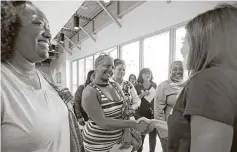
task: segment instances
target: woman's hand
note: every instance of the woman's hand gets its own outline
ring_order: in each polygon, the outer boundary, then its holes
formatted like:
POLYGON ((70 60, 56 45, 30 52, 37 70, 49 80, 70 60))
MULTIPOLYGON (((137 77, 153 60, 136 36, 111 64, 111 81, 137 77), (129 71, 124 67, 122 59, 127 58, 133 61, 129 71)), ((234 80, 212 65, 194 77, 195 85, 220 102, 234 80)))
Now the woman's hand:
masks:
POLYGON ((149 126, 150 124, 152 128, 158 128, 167 130, 168 129, 167 122, 162 120, 148 119, 144 117, 138 119, 138 123, 139 123, 143 121, 149 124, 149 126))
POLYGON ((137 123, 135 127, 135 129, 141 133, 142 134, 146 134, 152 131, 153 130, 152 126, 149 125, 151 124, 144 122, 146 121, 141 121, 137 123))
POLYGON ((143 94, 145 95, 143 96, 148 96, 149 94, 149 90, 145 90, 143 94))
POLYGON ((78 121, 81 126, 84 126, 85 124, 85 122, 83 118, 79 118, 78 121))
POLYGON ((146 117, 142 117, 138 119, 137 122, 139 123, 143 121, 149 124, 151 123, 151 119, 145 118, 146 117))

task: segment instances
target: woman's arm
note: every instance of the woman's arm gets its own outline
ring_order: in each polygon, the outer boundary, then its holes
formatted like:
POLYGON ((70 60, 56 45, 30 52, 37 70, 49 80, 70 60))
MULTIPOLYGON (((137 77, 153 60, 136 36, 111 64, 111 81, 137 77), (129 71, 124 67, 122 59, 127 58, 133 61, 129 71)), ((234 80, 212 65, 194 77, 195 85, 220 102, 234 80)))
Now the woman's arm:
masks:
POLYGON ((146 93, 141 91, 142 89, 141 90, 141 86, 138 82, 134 87, 136 91, 139 98, 142 99, 146 94, 146 93))
POLYGON ((145 123, 137 123, 137 121, 135 120, 124 120, 114 119, 106 117, 105 116, 97 97, 97 92, 94 88, 90 87, 88 87, 84 89, 82 96, 82 105, 84 109, 88 115, 98 126, 108 129, 127 128, 134 128, 136 129, 140 132, 144 132, 147 128, 147 124, 145 123))
POLYGON ((74 97, 75 103, 75 113, 77 117, 77 119, 79 119, 83 118, 81 111, 82 113, 81 109, 82 110, 81 104, 82 94, 84 88, 85 87, 81 85, 81 86, 78 87, 74 97))
POLYGON ((158 120, 164 120, 165 122, 166 118, 165 116, 165 112, 164 110, 167 104, 166 97, 164 90, 164 84, 160 84, 157 89, 156 92, 155 98, 154 101, 154 118, 158 120))
POLYGON ((203 117, 202 116, 192 115, 191 118, 191 147, 190 152, 230 152, 231 150, 232 143, 233 137, 233 127, 229 125, 213 120, 203 117))
POLYGON ((143 121, 151 125, 153 128, 160 129, 168 130, 168 127, 167 122, 162 120, 148 119, 144 117, 141 118, 140 119, 139 117, 138 122, 142 122, 143 121))
POLYGON ((144 97, 145 95, 145 93, 142 93, 138 95, 140 99, 144 97))
POLYGON ((137 92, 135 88, 134 87, 133 85, 131 89, 131 94, 133 103, 132 108, 135 109, 136 109, 140 106, 141 100, 137 94, 137 92))

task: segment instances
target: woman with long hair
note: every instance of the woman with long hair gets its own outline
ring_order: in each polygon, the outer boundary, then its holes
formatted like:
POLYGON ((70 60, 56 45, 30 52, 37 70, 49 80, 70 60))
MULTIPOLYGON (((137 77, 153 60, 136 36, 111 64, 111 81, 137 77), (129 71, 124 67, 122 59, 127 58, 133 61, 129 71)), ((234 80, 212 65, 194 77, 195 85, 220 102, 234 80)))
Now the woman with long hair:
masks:
MULTIPOLYGON (((187 33, 184 44, 181 51, 184 57, 185 64, 191 75, 183 90, 180 94, 178 99, 168 120, 168 152, 237 152, 237 146, 237 80, 236 82, 237 74, 237 42, 237 8, 226 3, 204 13, 199 15, 190 21, 186 26, 187 33)), ((145 120, 157 126, 161 125, 161 123, 157 121, 145 120)))
POLYGON ((82 93, 85 87, 91 83, 94 79, 95 75, 95 71, 93 70, 92 70, 88 72, 85 84, 81 85, 78 87, 76 93, 75 91, 74 100, 74 106, 75 104, 74 110, 77 117, 77 119, 79 123, 79 124, 83 126, 84 125, 87 120, 88 122, 88 116, 84 110, 81 105, 82 93))
MULTIPOLYGON (((136 118, 137 119, 143 117, 145 117, 149 119, 153 119, 154 117, 153 111, 154 109, 154 91, 157 87, 156 83, 153 82, 153 78, 152 71, 148 68, 143 68, 140 72, 138 78, 137 83, 135 86, 137 92, 141 100, 141 102, 140 106, 136 112, 135 116, 136 118), (153 97, 146 98, 150 95, 153 95, 153 97)), ((149 138, 150 152, 155 152, 156 142, 156 129, 153 129, 153 131, 149 133, 149 138)), ((138 151, 138 152, 142 152, 143 147, 143 143, 142 145, 138 151)), ((144 134, 142 137, 142 142, 144 142, 145 136, 144 134)))

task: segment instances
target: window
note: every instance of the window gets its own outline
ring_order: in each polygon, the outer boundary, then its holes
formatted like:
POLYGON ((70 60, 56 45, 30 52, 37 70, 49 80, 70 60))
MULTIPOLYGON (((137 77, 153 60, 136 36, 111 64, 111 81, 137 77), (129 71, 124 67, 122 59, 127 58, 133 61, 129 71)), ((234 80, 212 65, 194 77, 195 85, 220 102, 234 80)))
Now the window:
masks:
POLYGON ((72 94, 74 94, 76 92, 77 88, 77 61, 73 61, 72 64, 72 94))
POLYGON ((118 58, 117 53, 117 47, 110 49, 104 52, 108 54, 114 59, 118 58))
POLYGON ((118 58, 118 54, 117 56, 118 52, 117 54, 117 48, 113 50, 108 54, 114 59, 118 58))
POLYGON ((80 85, 84 84, 85 80, 85 76, 84 63, 84 59, 80 59, 82 60, 79 60, 79 70, 78 68, 79 81, 78 85, 80 85))
POLYGON ((175 60, 179 60, 183 61, 183 57, 181 53, 181 49, 183 44, 183 40, 186 34, 186 31, 184 27, 181 28, 177 29, 176 30, 176 40, 175 55, 175 60))
POLYGON ((71 86, 70 88, 71 84, 70 80, 71 78, 71 71, 70 66, 71 68, 69 60, 66 60, 66 84, 67 88, 71 91, 71 86))
POLYGON ((128 80, 128 78, 130 74, 134 74, 138 76, 139 72, 139 41, 138 41, 122 46, 121 49, 121 58, 125 61, 126 67, 126 71, 124 79, 127 80, 128 80))
POLYGON ((168 79, 169 60, 169 32, 167 32, 151 37, 150 37, 144 40, 144 67, 146 68, 150 68, 153 74, 154 80, 154 82, 158 85, 163 81, 168 79))
POLYGON ((86 63, 85 76, 87 76, 87 73, 91 70, 93 70, 93 56, 89 56, 91 57, 88 57, 85 59, 86 63))
POLYGON ((118 55, 118 51, 116 46, 115 48, 112 48, 98 53, 94 54, 94 64, 96 59, 102 52, 109 55, 114 59, 118 58, 117 53, 118 55))
MULTIPOLYGON (((186 31, 184 27, 182 27, 177 29, 176 30, 176 40, 175 55, 175 60, 179 60, 183 61, 183 57, 181 53, 181 49, 183 45, 184 38, 186 34, 186 31)), ((184 79, 188 79, 188 72, 186 69, 184 72, 184 79)))
POLYGON ((98 57, 100 54, 101 53, 98 53, 94 54, 94 64, 95 62, 95 61, 98 57))

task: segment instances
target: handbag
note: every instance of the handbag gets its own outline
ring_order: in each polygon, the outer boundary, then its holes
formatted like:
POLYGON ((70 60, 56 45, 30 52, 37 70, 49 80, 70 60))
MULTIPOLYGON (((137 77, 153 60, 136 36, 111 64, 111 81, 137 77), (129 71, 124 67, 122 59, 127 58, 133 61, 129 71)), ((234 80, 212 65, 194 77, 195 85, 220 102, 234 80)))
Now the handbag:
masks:
POLYGON ((41 72, 43 76, 46 80, 57 92, 61 98, 64 102, 68 110, 69 127, 70 129, 70 152, 84 152, 83 139, 83 137, 78 123, 74 112, 72 104, 74 99, 71 99, 71 101, 65 102, 60 93, 60 91, 61 89, 55 84, 51 81, 50 80, 42 71, 39 72, 41 72))

